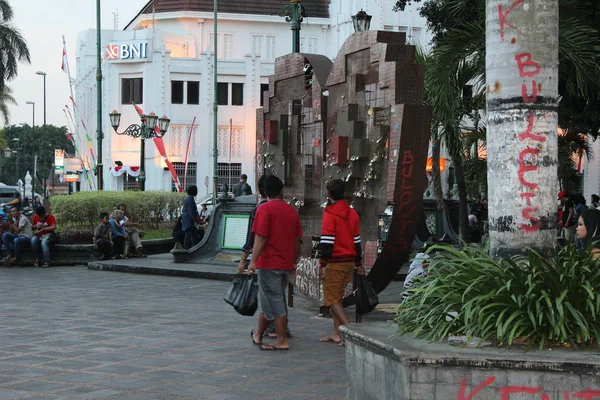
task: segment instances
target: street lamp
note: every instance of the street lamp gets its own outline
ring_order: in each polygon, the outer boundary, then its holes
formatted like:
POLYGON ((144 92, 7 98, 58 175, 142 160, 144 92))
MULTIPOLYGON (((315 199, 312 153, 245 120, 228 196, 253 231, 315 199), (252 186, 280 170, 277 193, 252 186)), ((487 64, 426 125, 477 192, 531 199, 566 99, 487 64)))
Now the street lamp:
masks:
POLYGON ((141 116, 141 125, 133 124, 129 126, 122 132, 118 132, 118 128, 120 124, 121 114, 116 110, 109 114, 111 125, 117 135, 126 135, 135 138, 141 138, 140 159, 140 174, 139 178, 140 182, 140 191, 145 191, 145 139, 152 139, 158 137, 163 137, 167 131, 171 120, 164 116, 160 118, 153 113, 141 116), (160 134, 156 132, 157 123, 160 134))
POLYGON ((26 104, 31 105, 32 105, 33 113, 33 118, 32 127, 35 127, 35 102, 33 101, 26 101, 26 104))
POLYGON ((360 32, 367 31, 370 29, 370 25, 372 17, 372 16, 367 14, 366 12, 361 9, 357 14, 352 16, 352 20, 355 32, 360 32))
POLYGON ((43 102, 44 112, 44 127, 46 124, 46 73, 42 71, 37 71, 36 74, 37 75, 43 76, 43 94, 44 98, 43 102))
POLYGON ((301 0, 290 0, 290 4, 284 6, 281 11, 281 16, 284 16, 286 21, 291 24, 292 36, 293 45, 292 50, 293 53, 300 53, 300 35, 301 25, 303 18, 307 16, 305 8, 301 4, 301 0))
MULTIPOLYGON (((12 154, 16 154, 15 162, 15 166, 16 178, 15 180, 18 184, 19 176, 19 172, 18 170, 19 166, 19 162, 20 152, 17 150, 12 150, 12 154)), ((19 138, 13 138, 12 140, 17 143, 16 144, 17 148, 19 148, 20 140, 19 138)))

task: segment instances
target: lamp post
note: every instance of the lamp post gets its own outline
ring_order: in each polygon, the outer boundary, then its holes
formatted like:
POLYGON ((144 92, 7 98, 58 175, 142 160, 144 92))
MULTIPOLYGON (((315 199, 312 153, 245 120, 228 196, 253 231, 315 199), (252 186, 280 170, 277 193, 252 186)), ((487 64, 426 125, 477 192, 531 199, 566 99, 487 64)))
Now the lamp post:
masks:
POLYGON ((46 73, 42 71, 37 71, 36 74, 43 77, 43 101, 44 123, 43 121, 44 127, 46 124, 46 73))
POLYGON ((35 127, 35 102, 33 101, 26 101, 26 104, 31 105, 32 105, 33 115, 32 127, 35 127))
POLYGON ((292 36, 292 53, 300 53, 300 36, 301 24, 305 16, 306 18, 306 12, 304 6, 302 6, 300 0, 290 0, 290 4, 284 6, 281 11, 281 16, 284 16, 286 21, 291 24, 292 36))
POLYGON ((216 196, 218 189, 218 148, 217 144, 218 138, 218 101, 217 97, 218 93, 218 61, 217 57, 218 51, 218 0, 214 0, 213 7, 213 48, 214 54, 213 61, 214 65, 213 72, 213 200, 212 204, 216 206, 216 196))
POLYGON ((109 114, 111 124, 116 134, 121 135, 126 135, 132 137, 141 139, 140 158, 140 174, 139 178, 140 184, 140 191, 145 191, 145 139, 150 139, 158 137, 163 137, 167 131, 171 120, 164 116, 159 118, 153 113, 141 116, 141 125, 133 124, 129 126, 122 132, 118 132, 118 128, 120 124, 121 113, 115 110, 109 114), (157 122, 160 133, 159 135, 156 131, 157 122))
POLYGON ((102 146, 103 142, 102 121, 102 71, 101 64, 102 66, 101 45, 101 0, 96 0, 96 22, 97 44, 97 71, 96 75, 97 85, 97 165, 96 169, 97 179, 97 186, 98 190, 103 190, 103 157, 102 146))
POLYGON ((15 182, 19 183, 18 182, 19 178, 19 170, 18 172, 19 164, 19 159, 20 155, 19 150, 20 139, 18 138, 13 138, 12 140, 17 143, 16 144, 17 150, 12 150, 12 154, 16 154, 15 163, 15 169, 16 177, 15 182))
POLYGON ((352 20, 355 32, 360 32, 367 31, 370 29, 370 25, 372 17, 372 16, 367 14, 366 12, 361 9, 357 14, 352 16, 352 20))

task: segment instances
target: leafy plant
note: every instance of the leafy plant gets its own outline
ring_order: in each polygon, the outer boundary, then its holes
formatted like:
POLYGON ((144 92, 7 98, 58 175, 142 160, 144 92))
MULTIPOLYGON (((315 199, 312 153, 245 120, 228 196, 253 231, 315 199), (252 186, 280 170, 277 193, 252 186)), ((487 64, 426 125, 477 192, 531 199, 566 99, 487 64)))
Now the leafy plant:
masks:
POLYGON ((432 259, 428 277, 422 280, 413 287, 411 296, 399 306, 395 320, 401 334, 410 333, 414 336, 434 341, 444 340, 450 335, 462 335, 497 341, 499 345, 521 343, 541 346, 562 344, 585 346, 594 345, 599 346, 600 322, 598 315, 600 308, 600 295, 596 292, 600 286, 600 264, 592 259, 591 252, 579 252, 572 246, 567 246, 548 258, 532 251, 526 256, 516 256, 510 259, 498 260, 488 255, 486 248, 472 245, 460 250, 451 247, 439 246, 433 247, 438 251, 432 259))

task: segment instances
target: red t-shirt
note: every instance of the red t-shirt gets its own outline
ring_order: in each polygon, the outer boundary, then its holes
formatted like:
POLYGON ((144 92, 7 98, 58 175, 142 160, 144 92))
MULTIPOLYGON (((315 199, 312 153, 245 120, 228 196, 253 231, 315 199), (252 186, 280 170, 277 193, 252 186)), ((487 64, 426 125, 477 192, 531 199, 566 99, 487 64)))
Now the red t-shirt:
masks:
MULTIPOLYGON (((48 214, 47 213, 45 222, 43 223, 43 227, 47 227, 52 225, 56 225, 56 221, 54 216, 52 214, 48 214)), ((42 222, 40 218, 36 213, 33 217, 32 222, 32 226, 34 226, 39 223, 42 222)), ((40 236, 44 234, 48 234, 52 232, 43 232, 36 231, 34 236, 40 236)))
POLYGON ((257 268, 275 270, 294 270, 295 258, 294 260, 296 240, 302 236, 302 231, 299 217, 297 212, 294 208, 283 201, 279 200, 271 200, 266 203, 258 207, 252 229, 253 233, 268 238, 264 249, 260 256, 256 261, 257 268))

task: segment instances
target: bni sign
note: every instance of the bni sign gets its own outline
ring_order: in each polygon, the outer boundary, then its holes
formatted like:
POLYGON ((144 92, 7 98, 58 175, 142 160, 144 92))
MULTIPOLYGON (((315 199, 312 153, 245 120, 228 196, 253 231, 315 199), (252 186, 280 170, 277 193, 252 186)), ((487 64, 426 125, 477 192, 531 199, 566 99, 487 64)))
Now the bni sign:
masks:
POLYGON ((113 61, 149 61, 149 42, 125 42, 127 43, 109 44, 106 49, 106 59, 113 61))

